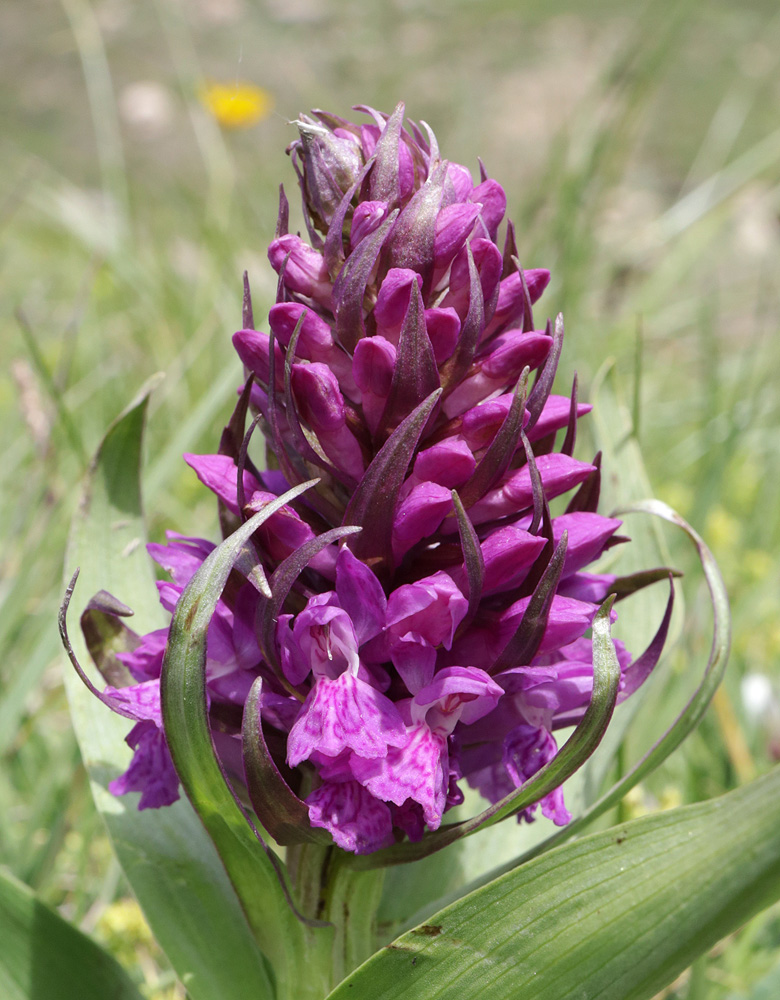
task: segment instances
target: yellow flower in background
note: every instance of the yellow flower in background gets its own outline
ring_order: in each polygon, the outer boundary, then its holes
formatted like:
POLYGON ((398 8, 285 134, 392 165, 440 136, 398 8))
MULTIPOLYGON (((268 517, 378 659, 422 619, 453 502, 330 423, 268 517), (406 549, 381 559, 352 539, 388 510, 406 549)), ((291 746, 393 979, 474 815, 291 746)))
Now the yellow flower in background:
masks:
POLYGON ((222 127, 234 129, 249 128, 268 117, 273 107, 273 99, 271 94, 262 88, 250 83, 235 83, 231 84, 213 83, 206 86, 201 93, 201 101, 222 127))

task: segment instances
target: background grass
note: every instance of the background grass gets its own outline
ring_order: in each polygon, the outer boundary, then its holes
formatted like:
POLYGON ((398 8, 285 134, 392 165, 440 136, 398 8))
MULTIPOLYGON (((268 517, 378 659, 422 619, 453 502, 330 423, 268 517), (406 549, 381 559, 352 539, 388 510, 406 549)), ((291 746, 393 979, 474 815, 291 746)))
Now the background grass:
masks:
MULTIPOLYGON (((217 529, 212 501, 179 459, 182 450, 214 450, 239 377, 229 338, 240 322, 240 273, 249 270, 258 317, 271 303, 276 280, 263 255, 275 223, 277 184, 283 180, 294 203, 295 181, 283 148, 295 135, 287 120, 317 105, 344 114, 357 102, 389 110, 399 98, 434 127, 445 155, 475 168, 478 154, 506 188, 524 265, 552 268, 545 309, 566 314, 568 342, 560 385, 578 369, 583 398, 608 358, 631 408, 654 490, 703 531, 720 561, 733 599, 736 642, 726 685, 698 734, 623 808, 635 812, 712 796, 747 780, 780 758, 780 491, 778 306, 780 298, 780 18, 772 1, 734 4, 713 0, 531 4, 514 0, 424 4, 415 0, 101 0, 6 0, 0 8, 0 309, 4 378, 0 384, 2 579, 0 583, 0 861, 76 923, 103 938, 155 997, 181 996, 134 908, 93 809, 67 718, 55 621, 66 533, 81 474, 105 427, 152 372, 168 375, 154 399, 149 431, 145 502, 154 539, 168 527, 208 536, 217 529), (251 129, 223 131, 200 100, 206 82, 255 83, 272 93, 277 112, 251 129)), ((668 995, 691 1000, 767 1000, 780 994, 780 910, 770 910, 695 966, 668 995)), ((686 571, 687 625, 672 654, 673 676, 659 711, 680 703, 688 665, 706 657, 709 608, 683 546, 674 561, 686 571)), ((640 711, 630 745, 643 746, 649 723, 640 711)))

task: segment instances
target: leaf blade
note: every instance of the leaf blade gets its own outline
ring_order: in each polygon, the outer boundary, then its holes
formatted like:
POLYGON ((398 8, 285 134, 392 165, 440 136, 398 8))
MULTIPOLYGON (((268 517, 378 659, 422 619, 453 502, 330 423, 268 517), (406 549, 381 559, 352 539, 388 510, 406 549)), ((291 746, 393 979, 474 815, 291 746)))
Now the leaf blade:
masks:
POLYGON ((125 971, 110 954, 38 899, 28 887, 0 870, 0 937, 4 945, 0 949, 0 992, 6 1000, 34 1000, 45 997, 56 997, 65 1000, 141 1000, 141 996, 125 971))
POLYGON ((645 817, 552 851, 519 869, 515 869, 438 913, 373 957, 332 992, 331 1000, 454 1000, 475 995, 484 1000, 576 1000, 585 996, 608 1000, 645 1000, 669 982, 697 956, 780 895, 780 768, 716 800, 645 817))

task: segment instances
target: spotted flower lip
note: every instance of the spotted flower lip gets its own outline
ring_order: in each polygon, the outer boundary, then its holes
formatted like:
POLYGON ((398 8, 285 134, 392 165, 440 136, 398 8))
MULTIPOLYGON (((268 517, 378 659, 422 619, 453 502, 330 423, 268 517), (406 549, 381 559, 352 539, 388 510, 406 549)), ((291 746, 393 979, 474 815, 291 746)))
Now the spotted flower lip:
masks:
MULTIPOLYGON (((493 803, 530 780, 557 755, 556 732, 583 719, 593 691, 593 650, 588 631, 617 577, 587 568, 620 541, 620 521, 597 513, 601 463, 573 457, 578 422, 591 408, 576 397, 551 394, 563 343, 563 319, 539 324, 533 313, 551 278, 548 270, 522 268, 504 190, 495 179, 442 158, 433 131, 405 120, 401 104, 389 115, 359 107, 368 120, 358 124, 320 110, 299 117, 299 138, 288 148, 300 185, 307 238, 289 232, 289 204, 282 190, 276 234, 267 252, 279 289, 265 329, 255 329, 247 283, 243 326, 232 338, 247 379, 217 454, 184 456, 201 483, 216 496, 225 534, 281 497, 279 508, 256 530, 236 563, 209 625, 205 674, 208 708, 217 754, 251 756, 253 737, 313 828, 325 829, 342 850, 365 854, 440 828, 448 811, 463 801, 463 780, 493 803), (258 692, 259 729, 240 725, 252 691, 258 692), (255 453, 255 425, 266 442, 265 462, 255 453), (287 500, 286 491, 316 478, 316 486, 287 500)), ((179 793, 159 706, 166 633, 157 629, 120 656, 129 684, 99 694, 109 707, 136 723, 127 739, 135 754, 127 772, 112 783, 114 793, 141 792, 140 808, 167 806, 179 793)), ((159 585, 162 605, 170 611, 215 544, 170 533, 167 545, 150 545, 150 554, 172 577, 159 585)), ((619 642, 620 701, 634 693, 654 666, 660 648, 635 660, 619 642)), ((559 787, 540 800, 541 814, 560 825, 571 819, 559 787)), ((274 832, 274 816, 258 814, 262 825, 274 832)), ((517 819, 533 820, 531 805, 517 819)))

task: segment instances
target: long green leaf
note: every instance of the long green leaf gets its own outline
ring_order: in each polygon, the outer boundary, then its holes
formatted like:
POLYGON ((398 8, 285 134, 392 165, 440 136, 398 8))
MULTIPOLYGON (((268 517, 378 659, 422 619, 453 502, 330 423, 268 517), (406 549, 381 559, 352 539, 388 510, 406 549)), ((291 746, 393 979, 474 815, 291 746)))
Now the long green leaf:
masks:
POLYGON ((695 958, 780 896, 780 768, 757 781, 715 800, 639 819, 558 849, 499 878, 438 913, 376 954, 333 991, 329 1000, 584 1000, 645 1000, 668 983, 695 958))
MULTIPOLYGON (((118 858, 156 936, 193 1000, 222 1000, 226 996, 273 997, 265 962, 253 938, 218 855, 193 810, 184 799, 165 809, 138 812, 134 795, 119 800, 107 791, 108 782, 127 768, 131 754, 124 741, 129 725, 92 696, 69 666, 65 680, 74 724, 98 809, 105 818, 118 858)), ((74 519, 66 563, 66 578, 77 565, 81 567, 80 582, 72 603, 72 622, 77 620, 93 594, 104 588, 135 610, 131 625, 140 634, 165 624, 165 617, 157 601, 151 564, 144 549, 145 536, 139 483, 142 434, 150 384, 108 430, 88 475, 82 500, 74 519)), ((83 667, 98 686, 104 683, 90 663, 80 630, 72 628, 71 640, 83 667)))
POLYGON ((28 887, 0 871, 0 994, 4 1000, 93 1000, 141 1000, 141 996, 124 970, 106 951, 63 919, 53 910, 35 897, 28 887))

